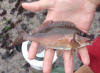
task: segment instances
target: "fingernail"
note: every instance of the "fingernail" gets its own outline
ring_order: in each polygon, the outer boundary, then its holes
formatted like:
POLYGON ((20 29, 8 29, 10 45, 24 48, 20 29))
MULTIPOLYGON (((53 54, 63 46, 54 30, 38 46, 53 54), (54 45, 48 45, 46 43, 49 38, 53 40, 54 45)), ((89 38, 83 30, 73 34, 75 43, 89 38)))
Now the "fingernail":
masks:
POLYGON ((27 5, 29 5, 29 3, 22 3, 22 6, 27 5))
POLYGON ((31 55, 29 53, 28 58, 30 60, 32 60, 33 59, 31 55))

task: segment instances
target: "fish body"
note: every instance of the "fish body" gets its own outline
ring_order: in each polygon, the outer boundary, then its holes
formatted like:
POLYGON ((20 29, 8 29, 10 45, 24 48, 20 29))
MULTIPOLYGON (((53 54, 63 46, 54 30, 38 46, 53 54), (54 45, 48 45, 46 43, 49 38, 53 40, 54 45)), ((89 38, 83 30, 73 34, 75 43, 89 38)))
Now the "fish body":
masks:
POLYGON ((39 46, 40 44, 43 48, 47 49, 50 48, 60 50, 69 50, 77 48, 80 48, 85 46, 89 44, 88 40, 89 41, 90 39, 89 38, 80 36, 75 33, 79 33, 81 31, 75 27, 75 25, 69 22, 53 22, 55 23, 51 23, 44 27, 43 27, 32 35, 28 37, 27 36, 27 40, 34 41, 38 43, 39 43, 39 46))
POLYGON ((21 30, 18 30, 18 31, 20 35, 18 38, 19 39, 15 39, 19 42, 16 43, 16 40, 15 43, 16 44, 17 44, 21 42, 27 40, 38 42, 37 43, 41 46, 43 47, 40 47, 42 52, 43 49, 48 49, 48 48, 60 50, 72 50, 76 48, 80 48, 85 46, 89 44, 90 43, 89 41, 90 39, 86 37, 79 36, 77 33, 83 32, 82 31, 78 29, 75 25, 76 24, 70 23, 72 22, 58 21, 54 22, 52 21, 48 21, 50 22, 46 22, 41 25, 36 31, 35 29, 35 33, 34 31, 32 35, 30 35, 28 34, 20 28, 17 28, 21 30))

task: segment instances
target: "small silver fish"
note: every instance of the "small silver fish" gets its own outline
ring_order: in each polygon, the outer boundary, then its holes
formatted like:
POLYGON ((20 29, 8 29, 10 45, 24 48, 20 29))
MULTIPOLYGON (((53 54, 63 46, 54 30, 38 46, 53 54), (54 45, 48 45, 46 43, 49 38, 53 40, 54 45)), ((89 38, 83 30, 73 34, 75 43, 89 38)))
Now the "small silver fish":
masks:
POLYGON ((53 22, 54 21, 50 21, 43 23, 39 28, 34 31, 32 35, 29 35, 19 27, 17 28, 20 35, 19 36, 15 41, 13 44, 14 45, 15 45, 22 42, 26 40, 34 41, 38 43, 39 45, 43 47, 43 48, 40 49, 37 49, 42 51, 43 49, 44 48, 45 49, 52 48, 50 49, 65 50, 71 50, 71 52, 77 48, 79 48, 84 47, 90 43, 90 38, 81 36, 76 33, 78 33, 82 32, 82 31, 78 29, 75 25, 76 24, 74 24, 70 22, 63 21, 59 21, 53 22))

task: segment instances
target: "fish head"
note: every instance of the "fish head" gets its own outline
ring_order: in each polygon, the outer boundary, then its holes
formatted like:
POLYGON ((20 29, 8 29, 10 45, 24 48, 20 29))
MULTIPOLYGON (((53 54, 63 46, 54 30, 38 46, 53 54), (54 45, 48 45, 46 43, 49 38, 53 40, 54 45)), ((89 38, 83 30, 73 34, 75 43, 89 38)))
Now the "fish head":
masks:
POLYGON ((75 41, 80 44, 80 47, 83 47, 89 45, 91 43, 91 39, 89 37, 85 37, 77 35, 76 36, 75 41))

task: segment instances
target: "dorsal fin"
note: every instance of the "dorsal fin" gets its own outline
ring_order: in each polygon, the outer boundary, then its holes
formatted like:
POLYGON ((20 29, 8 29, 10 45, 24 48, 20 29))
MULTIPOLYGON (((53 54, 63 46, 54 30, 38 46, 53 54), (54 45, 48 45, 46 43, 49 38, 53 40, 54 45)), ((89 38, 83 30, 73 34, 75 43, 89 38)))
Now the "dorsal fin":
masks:
POLYGON ((67 21, 48 21, 46 22, 45 22, 42 24, 41 25, 38 29, 37 32, 33 33, 34 34, 38 32, 41 32, 39 33, 44 32, 51 30, 55 28, 63 28, 70 29, 74 29, 78 31, 82 31, 80 30, 76 27, 74 23, 67 21))

